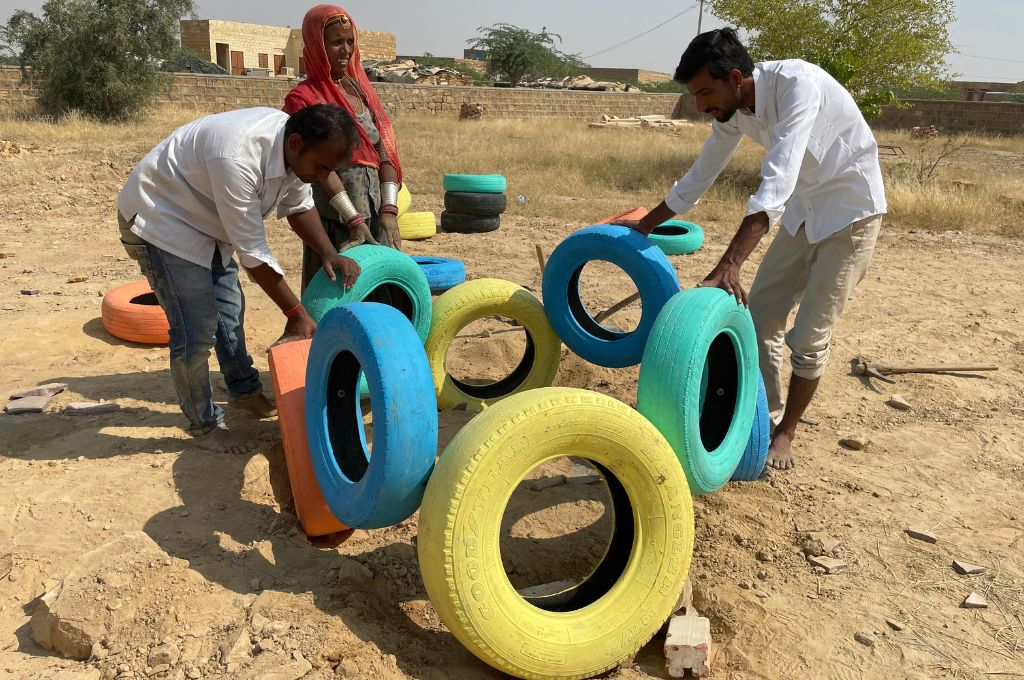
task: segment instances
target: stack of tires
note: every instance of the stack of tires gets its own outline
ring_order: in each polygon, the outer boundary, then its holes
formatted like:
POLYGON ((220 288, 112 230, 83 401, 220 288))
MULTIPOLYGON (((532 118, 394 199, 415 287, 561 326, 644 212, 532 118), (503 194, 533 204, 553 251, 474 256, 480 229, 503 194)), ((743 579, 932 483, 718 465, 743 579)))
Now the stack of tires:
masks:
POLYGON ((446 174, 443 181, 445 192, 444 203, 445 209, 441 215, 440 224, 442 231, 460 233, 482 233, 497 230, 500 225, 500 215, 506 210, 507 200, 505 195, 506 181, 504 176, 495 174, 487 175, 446 174))

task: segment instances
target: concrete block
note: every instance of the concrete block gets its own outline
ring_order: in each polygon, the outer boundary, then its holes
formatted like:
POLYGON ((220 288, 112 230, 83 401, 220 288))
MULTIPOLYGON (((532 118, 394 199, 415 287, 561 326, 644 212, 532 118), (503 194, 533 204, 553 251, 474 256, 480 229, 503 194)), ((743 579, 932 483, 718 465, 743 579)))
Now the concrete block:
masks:
POLYGON ((710 658, 712 641, 710 629, 710 621, 706 617, 690 616, 674 616, 670 621, 664 648, 667 672, 670 677, 679 678, 686 676, 688 670, 693 677, 704 677, 710 674, 710 658))

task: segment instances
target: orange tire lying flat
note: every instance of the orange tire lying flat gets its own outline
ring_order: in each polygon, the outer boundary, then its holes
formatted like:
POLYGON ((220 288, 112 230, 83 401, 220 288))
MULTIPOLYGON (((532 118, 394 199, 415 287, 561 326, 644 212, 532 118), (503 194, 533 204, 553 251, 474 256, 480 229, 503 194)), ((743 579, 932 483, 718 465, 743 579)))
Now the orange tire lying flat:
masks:
POLYGON ((323 536, 347 529, 329 510, 321 491, 311 463, 308 445, 305 412, 305 391, 306 369, 311 341, 305 340, 278 345, 269 349, 269 364, 278 413, 278 418, 296 513, 304 533, 309 536, 323 536))
POLYGON ((625 219, 634 220, 638 220, 647 215, 648 211, 641 207, 637 207, 637 208, 612 215, 600 221, 596 224, 615 224, 617 220, 625 219))
POLYGON ((169 340, 168 333, 169 325, 165 314, 157 302, 156 297, 146 280, 141 280, 112 289, 103 298, 101 308, 101 319, 106 330, 113 336, 126 341, 148 344, 168 344, 169 340))

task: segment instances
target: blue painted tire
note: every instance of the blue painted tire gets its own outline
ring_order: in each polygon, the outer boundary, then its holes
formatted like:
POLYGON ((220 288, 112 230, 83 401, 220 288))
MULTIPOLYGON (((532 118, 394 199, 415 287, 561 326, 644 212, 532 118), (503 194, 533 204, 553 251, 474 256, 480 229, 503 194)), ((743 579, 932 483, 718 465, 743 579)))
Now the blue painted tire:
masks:
POLYGON ((694 223, 678 220, 669 220, 656 227, 648 237, 652 241, 667 255, 678 255, 695 253, 704 243, 704 233, 702 228, 694 223))
POLYGON ((322 269, 313 277, 302 296, 302 303, 312 318, 318 322, 332 309, 345 304, 359 302, 377 302, 395 307, 413 324, 422 343, 429 333, 432 314, 432 300, 428 282, 421 268, 409 255, 387 247, 368 245, 361 245, 348 249, 342 254, 355 260, 361 267, 360 275, 352 288, 346 291, 339 281, 331 282, 322 269))
POLYGON ((758 359, 755 331, 749 311, 723 290, 716 288, 694 288, 679 293, 664 307, 655 324, 643 357, 638 384, 637 409, 655 425, 672 446, 686 474, 692 494, 708 494, 720 488, 729 481, 739 464, 749 439, 754 419, 757 393, 758 359))
POLYGON ((466 280, 466 272, 464 263, 460 260, 450 258, 421 256, 414 256, 413 260, 421 267, 426 278, 432 294, 440 294, 461 283, 466 280))
POLYGON ((422 343, 408 320, 398 311, 384 304, 354 303, 333 309, 322 318, 310 348, 306 377, 306 420, 311 460, 322 494, 333 516, 351 528, 372 529, 399 524, 417 511, 437 453, 438 423, 436 401, 430 368, 422 343), (361 372, 365 372, 370 393, 374 427, 372 457, 369 453, 363 430, 357 383, 361 372))
POLYGON ((486 174, 482 175, 464 174, 445 174, 443 180, 443 187, 446 192, 485 193, 505 193, 507 186, 506 178, 499 174, 486 174))
POLYGON ((731 477, 731 481, 753 481, 759 479, 765 468, 770 441, 771 431, 771 423, 766 391, 762 376, 758 372, 758 388, 754 419, 749 438, 738 467, 731 477))
POLYGON ((542 288, 544 305, 552 326, 565 345, 583 359, 600 366, 618 368, 635 365, 641 361, 650 332, 661 309, 680 290, 677 275, 664 253, 647 238, 635 230, 616 225, 595 225, 576 232, 563 241, 552 253, 544 270, 542 288), (580 298, 579 279, 583 267, 592 260, 603 260, 617 265, 631 277, 642 297, 642 316, 636 329, 628 333, 615 332, 598 324, 586 309, 580 298))

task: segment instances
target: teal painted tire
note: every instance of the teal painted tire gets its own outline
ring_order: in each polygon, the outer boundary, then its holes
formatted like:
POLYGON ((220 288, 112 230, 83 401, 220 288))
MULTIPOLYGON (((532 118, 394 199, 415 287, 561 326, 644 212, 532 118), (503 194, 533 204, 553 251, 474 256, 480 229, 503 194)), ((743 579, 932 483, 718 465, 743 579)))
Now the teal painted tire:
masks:
POLYGON ((468 174, 446 174, 443 179, 443 187, 445 191, 452 192, 483 193, 492 193, 499 194, 506 192, 507 184, 505 177, 499 174, 476 175, 468 174))
POLYGON ((704 243, 704 233, 702 228, 694 223, 678 220, 669 220, 656 227, 648 237, 667 255, 674 255, 691 254, 697 251, 704 243))
POLYGON ((432 314, 432 301, 429 284, 419 264, 408 255, 387 247, 368 245, 360 245, 347 250, 343 254, 355 260, 361 267, 361 272, 354 286, 346 291, 339 281, 331 282, 321 268, 312 279, 302 297, 302 303, 312 318, 319 323, 329 310, 342 305, 357 302, 376 302, 395 307, 410 320, 421 340, 425 341, 430 329, 432 314))
POLYGON ((671 444, 685 472, 692 494, 708 494, 724 486, 738 467, 749 440, 754 419, 758 387, 758 361, 755 331, 749 311, 723 290, 716 288, 695 288, 678 293, 664 306, 653 327, 642 360, 638 386, 637 409, 652 422, 671 444))

